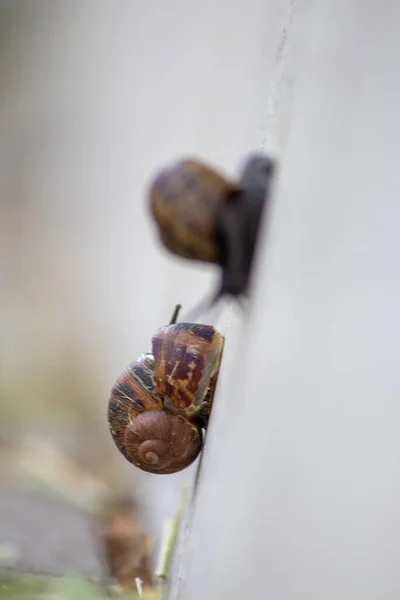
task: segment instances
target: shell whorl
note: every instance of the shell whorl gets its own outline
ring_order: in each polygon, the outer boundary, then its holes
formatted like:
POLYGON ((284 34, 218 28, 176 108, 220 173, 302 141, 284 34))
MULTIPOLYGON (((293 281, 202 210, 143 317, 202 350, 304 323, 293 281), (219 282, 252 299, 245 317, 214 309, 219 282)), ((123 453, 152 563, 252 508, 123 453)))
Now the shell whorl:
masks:
POLYGON ((189 422, 181 416, 173 415, 160 411, 147 411, 134 418, 126 429, 124 438, 127 458, 134 464, 142 470, 154 473, 170 474, 182 470, 194 462, 202 447, 202 433, 199 427, 189 422))
POLYGON ((154 377, 154 357, 150 354, 144 354, 136 362, 131 364, 118 379, 113 387, 108 407, 108 418, 111 434, 119 450, 127 460, 142 470, 153 473, 166 474, 177 472, 189 466, 196 458, 202 447, 202 434, 200 426, 191 423, 181 416, 168 413, 164 409, 161 395, 157 393, 154 377))

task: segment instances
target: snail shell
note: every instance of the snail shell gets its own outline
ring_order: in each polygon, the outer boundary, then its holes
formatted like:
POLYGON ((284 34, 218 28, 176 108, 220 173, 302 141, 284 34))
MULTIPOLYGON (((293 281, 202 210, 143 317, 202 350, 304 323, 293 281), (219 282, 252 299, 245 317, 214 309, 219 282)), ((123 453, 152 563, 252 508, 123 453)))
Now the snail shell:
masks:
POLYGON ((199 161, 191 159, 186 159, 174 163, 158 173, 150 187, 149 194, 150 210, 158 226, 161 240, 164 246, 171 252, 184 258, 214 263, 220 263, 220 250, 217 240, 217 233, 216 228, 219 216, 226 201, 226 197, 237 189, 236 184, 228 180, 213 169, 199 161))
POLYGON ((118 448, 127 460, 142 470, 153 473, 165 474, 179 471, 187 467, 195 460, 202 448, 202 427, 206 427, 211 409, 223 350, 224 338, 212 326, 184 323, 179 323, 161 328, 152 338, 152 353, 144 354, 127 368, 113 386, 108 407, 108 419, 111 433, 118 448))

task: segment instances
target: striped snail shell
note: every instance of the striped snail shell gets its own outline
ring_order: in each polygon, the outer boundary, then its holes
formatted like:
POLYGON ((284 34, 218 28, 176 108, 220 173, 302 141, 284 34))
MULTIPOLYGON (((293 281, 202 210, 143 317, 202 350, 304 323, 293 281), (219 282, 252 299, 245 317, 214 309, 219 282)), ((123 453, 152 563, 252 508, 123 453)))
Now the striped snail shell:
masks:
POLYGON ((108 409, 108 418, 111 434, 118 448, 127 460, 143 471, 159 474, 175 473, 187 467, 196 459, 202 448, 203 439, 202 428, 206 427, 210 413, 221 361, 224 339, 212 326, 189 323, 177 323, 160 328, 152 338, 152 353, 143 354, 123 372, 112 388, 108 409))

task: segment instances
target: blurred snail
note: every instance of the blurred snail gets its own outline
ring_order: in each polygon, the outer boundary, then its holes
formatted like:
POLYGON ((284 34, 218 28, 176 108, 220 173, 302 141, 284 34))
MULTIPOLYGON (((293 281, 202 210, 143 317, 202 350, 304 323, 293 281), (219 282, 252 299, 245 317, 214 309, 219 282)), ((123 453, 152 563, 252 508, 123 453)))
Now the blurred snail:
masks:
POLYGON ((160 328, 152 338, 152 353, 143 354, 123 372, 112 388, 108 409, 108 418, 111 434, 118 448, 127 460, 144 471, 161 474, 174 473, 187 467, 196 459, 202 448, 203 440, 202 429, 207 426, 221 362, 224 339, 212 326, 192 323, 176 323, 179 305, 169 325, 160 328))
POLYGON ((238 296, 247 292, 259 227, 264 207, 269 195, 269 187, 274 171, 274 163, 270 158, 257 154, 251 156, 246 162, 238 181, 229 180, 209 166, 197 160, 186 159, 175 162, 163 169, 156 175, 149 188, 149 201, 151 213, 157 225, 162 244, 171 252, 184 258, 218 264, 222 270, 221 282, 214 301, 226 294, 238 296))

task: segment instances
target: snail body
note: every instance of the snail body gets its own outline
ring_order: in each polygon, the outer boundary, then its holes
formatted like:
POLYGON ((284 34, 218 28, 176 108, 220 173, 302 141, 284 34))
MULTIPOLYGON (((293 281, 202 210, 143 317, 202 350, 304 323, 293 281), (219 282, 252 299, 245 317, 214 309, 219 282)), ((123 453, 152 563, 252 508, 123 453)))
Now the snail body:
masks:
POLYGON ((230 180, 202 162, 194 159, 185 159, 174 163, 161 170, 154 179, 149 189, 149 204, 151 213, 157 225, 161 241, 167 250, 183 258, 218 264, 222 270, 222 276, 216 299, 225 294, 237 296, 247 292, 259 227, 274 170, 273 162, 268 157, 261 155, 253 155, 247 160, 238 181, 230 180))
POLYGON ((163 327, 152 337, 152 353, 143 354, 123 372, 112 388, 108 409, 108 418, 111 434, 118 448, 127 460, 142 470, 161 474, 174 473, 187 467, 195 460, 202 448, 202 428, 206 427, 211 409, 223 350, 224 338, 212 326, 187 323, 179 323, 163 327))

